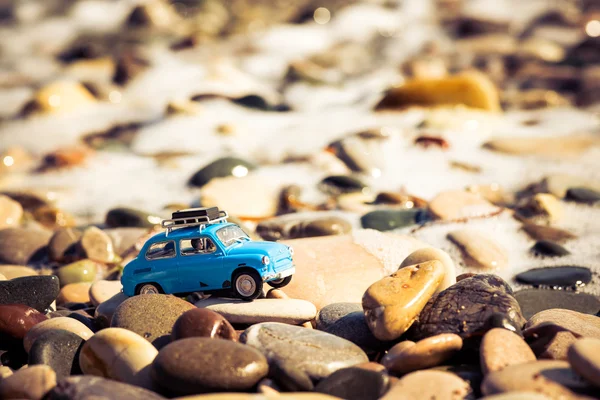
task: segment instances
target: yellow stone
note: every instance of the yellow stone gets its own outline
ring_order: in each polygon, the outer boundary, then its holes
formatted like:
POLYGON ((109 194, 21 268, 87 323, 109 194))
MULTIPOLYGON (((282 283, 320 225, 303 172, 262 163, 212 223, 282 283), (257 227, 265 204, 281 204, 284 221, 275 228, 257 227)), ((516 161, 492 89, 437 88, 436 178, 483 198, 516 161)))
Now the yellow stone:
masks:
POLYGON ((84 86, 77 82, 67 81, 56 81, 41 88, 36 94, 34 100, 38 110, 45 113, 60 113, 73 111, 83 106, 96 102, 94 97, 84 86))

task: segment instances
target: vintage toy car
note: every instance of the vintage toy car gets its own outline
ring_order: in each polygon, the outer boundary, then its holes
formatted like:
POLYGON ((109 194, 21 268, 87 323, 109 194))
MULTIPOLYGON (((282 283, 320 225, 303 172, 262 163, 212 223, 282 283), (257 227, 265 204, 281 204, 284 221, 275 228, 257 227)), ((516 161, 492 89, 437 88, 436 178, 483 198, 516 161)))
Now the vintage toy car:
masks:
POLYGON ((278 243, 266 241, 252 241, 237 224, 227 222, 228 214, 214 207, 183 210, 173 213, 171 219, 161 222, 166 231, 154 236, 145 243, 137 257, 125 266, 121 279, 124 294, 129 296, 156 293, 179 294, 194 292, 233 291, 236 297, 248 300, 257 298, 261 294, 264 282, 275 288, 286 286, 290 282, 295 270, 292 257, 294 252, 291 247, 278 243))

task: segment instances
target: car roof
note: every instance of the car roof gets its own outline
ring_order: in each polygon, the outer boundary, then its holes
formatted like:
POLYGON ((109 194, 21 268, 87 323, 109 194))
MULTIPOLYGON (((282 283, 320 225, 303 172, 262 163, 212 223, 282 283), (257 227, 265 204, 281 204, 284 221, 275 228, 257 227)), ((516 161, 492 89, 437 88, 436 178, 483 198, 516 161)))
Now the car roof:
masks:
POLYGON ((208 224, 204 229, 200 230, 198 226, 194 226, 182 228, 174 229, 167 234, 167 231, 164 231, 155 235, 146 242, 148 243, 154 243, 169 240, 175 240, 191 238, 196 237, 200 234, 211 236, 213 236, 216 231, 224 227, 229 226, 238 226, 233 223, 217 223, 215 224, 208 224))

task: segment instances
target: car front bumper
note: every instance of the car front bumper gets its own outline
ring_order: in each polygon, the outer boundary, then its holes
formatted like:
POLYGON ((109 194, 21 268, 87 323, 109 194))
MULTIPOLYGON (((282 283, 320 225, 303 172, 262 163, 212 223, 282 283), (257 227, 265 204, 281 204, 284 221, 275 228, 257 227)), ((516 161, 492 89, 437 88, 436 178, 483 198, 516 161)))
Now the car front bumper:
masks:
POLYGON ((295 272, 295 267, 291 267, 283 271, 273 274, 267 274, 263 276, 263 282, 265 282, 273 280, 277 280, 285 278, 294 274, 295 272))

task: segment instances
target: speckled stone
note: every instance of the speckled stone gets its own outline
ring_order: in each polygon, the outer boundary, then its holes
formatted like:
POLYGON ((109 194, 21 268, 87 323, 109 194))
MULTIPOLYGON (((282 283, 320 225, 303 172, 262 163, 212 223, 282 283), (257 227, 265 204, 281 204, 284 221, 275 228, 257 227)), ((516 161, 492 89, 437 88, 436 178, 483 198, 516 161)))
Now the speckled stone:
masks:
POLYGON ((521 307, 524 317, 528 319, 535 314, 545 310, 558 308, 571 310, 588 314, 597 314, 600 310, 600 299, 596 296, 584 293, 571 292, 560 290, 534 289, 526 289, 515 292, 515 296, 521 307))
POLYGON ((29 365, 48 365, 54 370, 58 379, 62 379, 74 374, 78 374, 81 372, 78 358, 80 347, 85 341, 78 335, 69 331, 58 329, 48 331, 37 337, 30 349, 28 361, 29 365))
POLYGON ((86 326, 78 320, 68 317, 56 317, 41 321, 30 329, 29 329, 23 340, 23 344, 25 351, 29 352, 30 349, 35 341, 42 335, 48 332, 58 330, 65 330, 77 335, 85 341, 95 334, 86 326))
POLYGON ((18 265, 25 265, 29 263, 43 258, 48 243, 52 234, 48 231, 22 228, 9 228, 0 230, 0 263, 18 265))
POLYGON ((375 229, 381 231, 388 231, 418 224, 427 220, 427 213, 425 209, 415 208, 414 209, 382 210, 378 210, 372 211, 362 216, 360 220, 363 228, 368 229, 375 229))
POLYGON ((67 303, 89 303, 90 301, 89 290, 90 292, 91 282, 80 282, 78 283, 72 283, 62 287, 56 300, 57 305, 63 305, 67 303))
POLYGON ((388 388, 389 380, 387 374, 358 368, 345 368, 337 371, 321 381, 315 386, 315 391, 350 400, 375 400, 384 395, 388 388))
POLYGON ((569 266, 554 266, 552 267, 548 267, 531 269, 516 275, 516 280, 522 283, 538 286, 565 287, 578 287, 589 283, 593 277, 590 269, 585 267, 569 266))
POLYGON ((59 293, 59 279, 53 275, 45 276, 30 276, 18 278, 0 282, 0 304, 25 304, 41 312, 45 312, 57 297, 59 293))
POLYGON ((122 227, 134 227, 151 228, 160 223, 162 219, 159 217, 143 211, 131 208, 125 208, 114 208, 109 211, 106 216, 106 225, 113 228, 122 227))
POLYGON ((62 267, 58 269, 57 274, 59 278, 61 286, 64 286, 72 283, 87 282, 93 282, 96 278, 98 267, 97 263, 89 259, 85 259, 62 267))
POLYGON ((362 307, 361 303, 332 303, 322 308, 319 312, 316 317, 316 328, 320 330, 325 330, 329 327, 336 323, 337 321, 345 316, 355 312, 362 312, 362 307))
POLYGON ((249 390, 268 374, 268 366, 266 357, 254 348, 227 340, 204 338, 196 338, 183 339, 170 343, 162 349, 152 364, 151 373, 155 382, 169 392, 178 395, 187 395, 215 391, 240 391, 249 390))
POLYGON ((10 265, 0 265, 0 273, 8 280, 16 278, 24 277, 29 276, 34 276, 38 275, 37 271, 32 268, 26 266, 10 265))
POLYGON ((258 349, 271 361, 276 360, 284 363, 288 363, 304 371, 313 379, 324 378, 339 369, 368 361, 366 354, 356 345, 346 340, 324 332, 278 323, 260 323, 248 328, 240 337, 240 342, 248 344, 258 349))
POLYGON ((170 342, 172 330, 173 326, 178 318, 185 312, 195 307, 193 305, 172 295, 152 294, 150 295, 140 295, 129 298, 117 307, 112 318, 111 326, 128 329, 140 335, 153 344, 159 349, 170 342))
POLYGON ((235 157, 225 157, 216 160, 205 166, 199 170, 190 178, 189 183, 191 186, 202 187, 212 179, 222 177, 233 176, 237 177, 246 176, 251 171, 256 170, 256 165, 245 160, 235 157))
POLYGON ((77 247, 77 244, 81 238, 82 234, 80 230, 73 228, 62 228, 55 231, 49 242, 48 247, 50 258, 55 261, 62 262, 69 262, 73 261, 79 257, 79 251, 77 247))
POLYGON ((102 303, 121 292, 122 288, 121 282, 117 280, 116 281, 100 280, 92 284, 89 290, 89 296, 90 300, 95 307, 102 303))
POLYGON ((493 328, 484 335, 480 348, 480 365, 484 374, 497 371, 512 365, 521 364, 529 362, 536 361, 536 356, 526 342, 518 335, 508 330, 500 328, 493 328))
POLYGON ((25 399, 36 400, 40 399, 50 390, 56 385, 57 377, 51 367, 44 365, 36 365, 17 371, 7 378, 0 380, 0 398, 5 399, 25 399))
POLYGON ((177 319, 173 327, 172 334, 172 339, 175 340, 191 337, 203 337, 223 339, 237 341, 238 335, 235 330, 227 320, 220 314, 211 310, 203 308, 196 308, 185 312, 177 319))
POLYGON ((139 387, 99 377, 86 375, 84 376, 72 376, 58 382, 56 386, 47 395, 45 400, 76 400, 103 399, 126 400, 163 400, 165 398, 154 392, 139 387))

